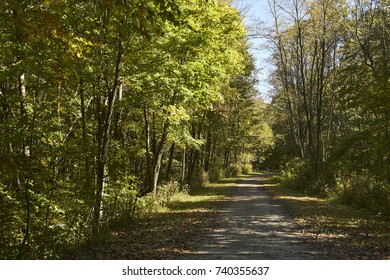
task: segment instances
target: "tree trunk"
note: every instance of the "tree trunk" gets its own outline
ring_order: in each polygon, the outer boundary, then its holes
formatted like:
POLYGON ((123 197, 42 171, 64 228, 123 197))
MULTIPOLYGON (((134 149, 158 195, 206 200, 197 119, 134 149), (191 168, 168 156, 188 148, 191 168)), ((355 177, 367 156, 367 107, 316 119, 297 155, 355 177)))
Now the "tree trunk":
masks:
POLYGON ((183 150, 182 161, 182 170, 181 179, 181 183, 183 186, 185 182, 185 178, 186 162, 186 148, 185 146, 183 150))
POLYGON ((98 158, 97 163, 97 188, 95 196, 94 216, 93 223, 93 234, 94 236, 98 234, 101 215, 102 202, 102 198, 104 191, 104 177, 109 144, 110 136, 110 130, 116 95, 121 83, 120 78, 121 63, 123 51, 122 41, 119 41, 115 75, 114 83, 111 90, 108 93, 107 105, 107 109, 103 131, 103 137, 101 146, 99 150, 98 158))
POLYGON ((146 104, 144 107, 145 137, 145 143, 147 166, 145 176, 144 187, 137 195, 137 197, 142 197, 149 193, 153 193, 154 196, 157 192, 157 187, 159 175, 160 174, 161 162, 164 149, 168 136, 168 130, 169 126, 167 122, 163 125, 163 129, 160 141, 157 143, 156 135, 153 131, 155 143, 152 148, 154 150, 150 152, 150 139, 149 124, 147 111, 146 104))
POLYGON ((82 131, 83 145, 84 161, 84 175, 85 177, 84 186, 88 194, 91 189, 91 183, 92 179, 91 172, 91 168, 90 159, 87 151, 89 150, 88 137, 87 129, 86 124, 86 110, 85 99, 84 84, 82 79, 81 77, 79 86, 80 104, 81 119, 82 131))
POLYGON ((207 172, 209 171, 210 167, 211 155, 212 137, 212 133, 210 132, 209 131, 207 135, 206 146, 206 154, 204 164, 204 171, 207 172))
POLYGON ((166 122, 163 126, 163 130, 161 138, 159 144, 156 148, 156 151, 153 156, 152 168, 153 166, 152 172, 149 173, 153 176, 151 176, 150 181, 151 185, 149 187, 149 191, 153 193, 153 195, 156 195, 159 176, 161 164, 162 157, 164 149, 168 136, 168 123, 166 122))
MULTIPOLYGON (((23 168, 21 173, 17 175, 17 181, 19 186, 24 187, 23 194, 24 192, 25 210, 25 216, 23 233, 24 235, 19 247, 18 258, 22 258, 24 254, 25 248, 28 241, 30 235, 31 223, 31 211, 30 188, 30 184, 28 176, 28 172, 30 168, 31 163, 27 161, 27 169, 23 168)), ((20 115, 22 120, 25 125, 27 125, 27 108, 26 110, 27 102, 27 95, 25 85, 25 74, 21 74, 19 77, 19 83, 20 105, 20 115)), ((22 145, 21 150, 22 155, 25 160, 29 161, 29 149, 26 143, 27 139, 25 138, 22 145)))
POLYGON ((147 193, 149 192, 149 180, 151 176, 151 161, 150 140, 150 127, 149 122, 148 111, 146 107, 146 105, 144 105, 143 111, 144 111, 145 139, 145 145, 146 169, 144 181, 145 186, 145 190, 141 192, 138 196, 143 196, 147 193))
POLYGON ((166 179, 168 182, 171 178, 171 175, 173 159, 175 150, 175 143, 174 141, 171 145, 169 153, 169 158, 167 168, 166 179))

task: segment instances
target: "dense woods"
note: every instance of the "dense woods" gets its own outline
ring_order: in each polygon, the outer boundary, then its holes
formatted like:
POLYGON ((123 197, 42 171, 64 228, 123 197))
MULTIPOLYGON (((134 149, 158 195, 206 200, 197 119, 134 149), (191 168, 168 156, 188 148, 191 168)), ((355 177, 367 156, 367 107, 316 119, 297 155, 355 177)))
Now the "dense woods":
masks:
POLYGON ((205 183, 262 169, 280 170, 282 185, 292 187, 307 194, 325 197, 366 209, 379 216, 390 214, 390 0, 267 0, 274 24, 267 34, 273 67, 270 77, 272 103, 267 105, 258 97, 255 62, 249 50, 248 35, 239 11, 227 0, 4 0, 0 14, 0 259, 62 259, 87 243, 100 242, 108 231, 166 203, 174 193, 200 189, 205 183))
POLYGON ((268 36, 273 48, 272 60, 275 67, 271 78, 274 89, 273 96, 275 147, 269 160, 270 164, 281 166, 282 170, 281 177, 286 183, 307 193, 329 196, 358 207, 368 209, 379 215, 390 214, 390 106, 390 74, 389 70, 390 52, 390 2, 385 0, 318 0, 313 1, 295 0, 284 3, 272 0, 268 2, 274 19, 274 27, 268 36))
POLYGON ((272 142, 270 129, 263 120, 264 103, 256 99, 254 59, 249 55, 245 32, 240 14, 228 1, 98 0, 22 1, 4 0, 0 13, 0 249, 0 259, 60 258, 68 251, 98 237, 104 230, 121 221, 128 220, 138 212, 168 200, 170 195, 177 191, 200 187, 205 181, 251 171, 251 162, 262 161, 260 149, 264 149, 272 142))

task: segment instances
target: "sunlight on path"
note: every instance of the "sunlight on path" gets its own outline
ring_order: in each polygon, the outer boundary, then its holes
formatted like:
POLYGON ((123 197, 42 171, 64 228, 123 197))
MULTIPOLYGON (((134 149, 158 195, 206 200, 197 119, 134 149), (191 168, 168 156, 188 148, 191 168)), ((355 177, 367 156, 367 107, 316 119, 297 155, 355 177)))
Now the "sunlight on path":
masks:
POLYGON ((183 257, 190 259, 321 259, 322 257, 315 251, 310 246, 304 239, 300 237, 294 226, 292 217, 287 209, 273 200, 262 186, 270 176, 266 174, 240 180, 236 185, 234 192, 228 207, 219 214, 222 221, 222 227, 205 237, 201 245, 192 253, 183 257))

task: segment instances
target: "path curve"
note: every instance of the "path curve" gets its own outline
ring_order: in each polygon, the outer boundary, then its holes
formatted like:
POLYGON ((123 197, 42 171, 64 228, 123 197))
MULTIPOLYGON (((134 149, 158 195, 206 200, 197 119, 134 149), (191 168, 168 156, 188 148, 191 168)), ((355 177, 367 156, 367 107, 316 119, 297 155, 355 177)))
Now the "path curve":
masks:
POLYGON ((309 259, 324 259, 299 233, 293 221, 293 217, 288 209, 273 198, 265 189, 264 185, 272 174, 266 173, 252 177, 241 179, 236 183, 231 197, 227 207, 222 210, 218 218, 221 222, 221 227, 217 229, 201 239, 199 244, 193 252, 184 257, 186 259, 221 259, 225 260, 230 259, 267 259, 288 260, 298 259, 302 260, 309 259))

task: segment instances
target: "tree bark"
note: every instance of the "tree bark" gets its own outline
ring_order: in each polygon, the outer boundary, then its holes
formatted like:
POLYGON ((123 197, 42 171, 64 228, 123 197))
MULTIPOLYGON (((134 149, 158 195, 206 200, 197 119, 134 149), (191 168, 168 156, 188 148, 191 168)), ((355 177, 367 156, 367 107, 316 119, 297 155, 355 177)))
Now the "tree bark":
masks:
MULTIPOLYGON (((22 167, 21 173, 17 174, 17 179, 18 185, 24 187, 23 194, 24 192, 25 212, 25 217, 23 233, 23 238, 20 244, 19 248, 18 257, 23 258, 24 251, 30 235, 31 215, 30 185, 28 174, 30 167, 30 162, 27 162, 26 169, 22 167)), ((25 84, 25 75, 24 73, 19 76, 19 81, 20 107, 20 115, 23 123, 27 125, 27 96, 25 84)), ((26 143, 27 139, 24 139, 21 149, 21 152, 24 159, 25 160, 29 161, 29 149, 26 143)))
POLYGON ((93 224, 93 232, 92 232, 94 236, 98 234, 101 216, 102 206, 102 198, 104 191, 104 177, 106 166, 107 157, 109 145, 110 135, 110 130, 114 108, 115 101, 117 93, 119 89, 121 81, 120 80, 121 63, 123 54, 123 49, 122 42, 123 41, 119 40, 118 47, 118 51, 116 63, 115 79, 112 88, 108 93, 107 103, 107 111, 105 117, 105 121, 103 129, 103 135, 102 144, 99 150, 97 164, 97 178, 96 176, 97 183, 95 197, 94 215, 93 224))
POLYGON ((162 157, 164 149, 168 136, 168 126, 167 121, 163 126, 163 130, 161 138, 159 143, 157 147, 156 146, 156 151, 153 156, 153 160, 152 165, 153 168, 151 173, 152 177, 151 177, 149 189, 153 194, 154 195, 156 195, 159 176, 160 172, 161 164, 162 157))
POLYGON ((175 143, 174 141, 171 145, 169 153, 169 158, 167 168, 166 179, 168 182, 171 178, 171 175, 173 159, 175 150, 175 143))
POLYGON ((84 174, 85 178, 84 186, 88 193, 91 189, 91 183, 92 179, 91 172, 91 166, 89 156, 87 152, 89 150, 88 137, 86 122, 86 113, 85 96, 83 79, 81 77, 79 86, 80 104, 81 119, 82 131, 83 145, 84 161, 84 174))
POLYGON ((185 175, 186 171, 185 173, 186 167, 186 148, 185 146, 183 150, 182 161, 182 169, 181 180, 181 184, 184 185, 186 176, 185 175))
POLYGON ((207 172, 209 171, 210 167, 211 155, 212 137, 212 133, 209 131, 207 135, 206 146, 206 154, 204 164, 204 171, 207 172))

